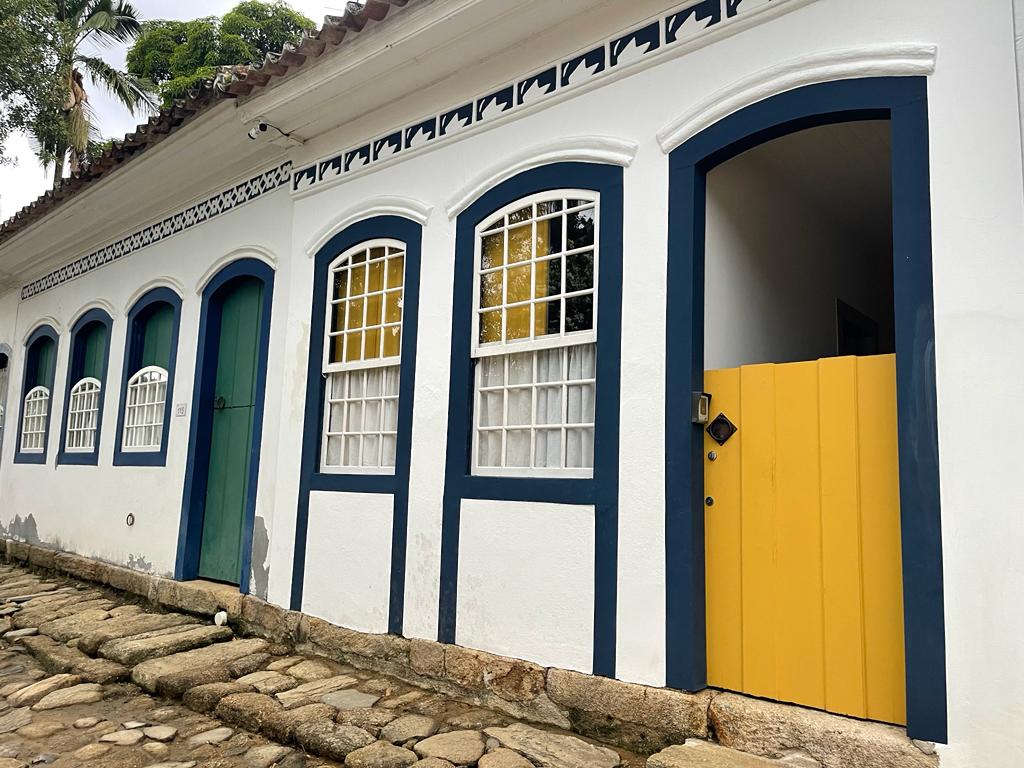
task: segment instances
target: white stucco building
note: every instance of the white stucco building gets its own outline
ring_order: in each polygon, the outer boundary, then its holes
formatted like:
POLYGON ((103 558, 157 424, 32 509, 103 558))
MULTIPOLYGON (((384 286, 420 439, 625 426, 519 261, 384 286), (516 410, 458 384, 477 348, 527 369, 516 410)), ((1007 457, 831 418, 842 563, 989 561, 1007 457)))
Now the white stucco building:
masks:
POLYGON ((211 578, 359 631, 427 638, 647 685, 696 690, 709 685, 900 726, 938 747, 942 766, 1019 765, 1024 711, 1020 458, 1024 454, 1020 338, 1024 333, 1024 183, 1015 14, 1012 0, 705 0, 699 1, 373 0, 272 62, 156 117, 85 177, 27 209, 0 228, 0 520, 8 535, 180 579, 211 578))

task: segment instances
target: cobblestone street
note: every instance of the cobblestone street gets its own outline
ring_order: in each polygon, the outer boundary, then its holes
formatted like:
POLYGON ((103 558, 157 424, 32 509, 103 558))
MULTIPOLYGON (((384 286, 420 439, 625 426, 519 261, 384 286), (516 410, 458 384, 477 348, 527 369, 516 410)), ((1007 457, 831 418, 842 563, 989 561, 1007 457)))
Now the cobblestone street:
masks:
POLYGON ((65 578, 40 576, 13 566, 0 566, 0 613, 3 623, 0 653, 0 768, 45 764, 57 766, 99 765, 112 768, 232 768, 292 768, 345 765, 354 768, 445 768, 478 765, 482 768, 608 768, 644 765, 644 759, 564 733, 516 723, 501 713, 476 707, 326 659, 295 655, 289 647, 260 639, 235 637, 231 629, 180 613, 159 612, 153 606, 132 603, 126 596, 65 578))

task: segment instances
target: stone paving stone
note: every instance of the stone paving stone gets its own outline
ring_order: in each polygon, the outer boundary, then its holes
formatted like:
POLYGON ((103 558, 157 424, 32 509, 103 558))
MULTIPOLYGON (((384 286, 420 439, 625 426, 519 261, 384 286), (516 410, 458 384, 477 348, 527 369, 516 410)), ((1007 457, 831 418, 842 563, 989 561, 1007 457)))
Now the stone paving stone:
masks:
POLYGON ((143 734, 148 738, 160 742, 165 742, 173 740, 177 734, 177 728, 167 725, 156 725, 143 728, 143 734))
POLYGON ((45 711, 73 705, 93 703, 101 700, 103 696, 101 685, 94 683, 84 683, 49 693, 30 707, 35 711, 45 711))
POLYGON ((252 747, 245 753, 244 757, 246 764, 252 768, 269 768, 289 754, 292 750, 286 747, 271 744, 252 747))
POLYGON ((456 768, 453 764, 445 760, 438 758, 427 758, 420 760, 414 764, 416 768, 456 768))
POLYGON ((438 723, 432 718, 420 715, 405 715, 396 719, 382 728, 380 734, 381 740, 396 744, 401 744, 413 739, 425 739, 435 734, 438 729, 438 723))
POLYGON ((479 731, 464 730, 438 734, 416 744, 414 748, 416 754, 423 758, 432 757, 443 759, 458 765, 467 765, 475 763, 485 752, 485 742, 483 736, 479 731))
POLYGON ((76 638, 98 627, 110 619, 110 613, 106 610, 96 609, 83 611, 69 616, 42 623, 38 626, 39 633, 47 636, 58 642, 63 643, 76 638))
POLYGON ((341 675, 334 677, 308 682, 287 691, 277 694, 277 698, 285 708, 292 708, 320 700, 324 695, 351 686, 358 682, 356 678, 349 675, 341 675))
POLYGON ((262 670, 270 660, 274 658, 270 653, 258 653, 246 656, 236 660, 227 665, 228 670, 232 677, 237 678, 262 670))
POLYGON ((304 682, 308 682, 337 676, 342 671, 340 665, 321 659, 306 659, 291 667, 287 670, 289 675, 304 682))
POLYGON ((173 613, 161 614, 142 613, 114 616, 114 610, 110 611, 112 618, 79 637, 78 648, 89 655, 95 655, 101 645, 109 641, 153 631, 178 626, 192 625, 200 623, 195 618, 173 613))
POLYGON ((107 641, 98 648, 98 655, 128 666, 133 666, 147 660, 199 648, 230 639, 234 635, 229 627, 204 626, 185 626, 167 628, 107 641))
POLYGON ((330 721, 314 721, 301 724, 295 730, 295 739, 305 750, 319 756, 335 760, 343 761, 349 753, 374 742, 373 737, 365 731, 354 726, 338 725, 330 721))
POLYGON ((240 693, 254 692, 251 687, 232 681, 227 682, 215 682, 196 686, 183 693, 183 703, 195 712, 206 713, 213 711, 221 699, 227 696, 240 693))
POLYGON ((479 768, 534 768, 533 764, 520 754, 511 750, 504 748, 499 748, 487 754, 480 759, 478 764, 479 768))
POLYGON ((100 720, 98 717, 84 717, 78 719, 73 723, 73 727, 77 729, 85 729, 90 728, 97 724, 100 720))
POLYGON ((346 758, 345 765, 349 768, 407 768, 417 763, 419 759, 414 752, 394 745, 386 741, 378 741, 369 745, 350 752, 346 758))
POLYGON ((234 733, 233 729, 226 727, 218 727, 195 735, 189 738, 189 744, 195 746, 203 744, 216 744, 227 740, 234 733))
POLYGON ((373 694, 367 694, 355 689, 348 689, 331 692, 321 696, 320 700, 340 710, 371 707, 379 701, 379 697, 373 694))
POLYGON ((87 761, 93 760, 107 753, 113 748, 108 744, 93 743, 82 747, 73 753, 72 757, 78 760, 87 761))
POLYGON ((6 702, 13 707, 28 706, 34 704, 48 694, 61 688, 76 685, 81 682, 80 678, 74 675, 66 674, 57 674, 33 684, 9 696, 6 702))
POLYGON ((336 722, 340 724, 347 724, 362 728, 377 737, 381 729, 398 717, 399 713, 391 710, 376 708, 355 708, 337 712, 336 722))
POLYGON ((497 739, 503 746, 523 754, 536 764, 544 768, 567 768, 572 765, 581 768, 615 768, 621 764, 621 757, 613 750, 591 744, 577 737, 545 731, 519 723, 515 723, 505 728, 489 728, 485 730, 487 736, 497 739))
POLYGON ((38 634, 39 629, 34 627, 24 628, 25 629, 7 631, 3 636, 3 639, 9 642, 12 642, 24 637, 32 636, 38 634))
POLYGON ((220 700, 215 709, 215 715, 226 722, 253 732, 259 732, 264 718, 273 713, 281 710, 281 703, 269 695, 255 693, 240 693, 227 696, 220 700))
POLYGON ((211 683, 230 682, 232 677, 225 665, 212 665, 206 667, 192 668, 161 677, 157 681, 157 693, 167 698, 180 698, 189 690, 195 687, 211 683))
POLYGON ((288 656, 272 662, 267 665, 266 669, 270 671, 284 671, 291 667, 304 661, 304 657, 298 656, 288 656))
POLYGON ((268 738, 281 743, 290 743, 294 741, 296 728, 305 722, 333 720, 336 713, 334 708, 322 703, 314 703, 287 710, 270 713, 262 721, 261 732, 268 738))
POLYGON ((188 669, 200 668, 215 665, 225 665, 238 658, 258 652, 262 652, 268 644, 265 640, 252 638, 250 639, 238 639, 143 662, 132 669, 131 679, 142 688, 151 693, 156 691, 156 682, 161 677, 188 669))
POLYGON ((105 735, 100 738, 100 742, 113 744, 117 746, 133 746, 141 741, 144 737, 142 731, 137 729, 128 729, 113 732, 105 735))
POLYGON ((258 693, 274 694, 289 690, 296 687, 298 683, 295 678, 279 672, 269 671, 259 671, 238 678, 236 682, 246 685, 251 685, 258 693))
POLYGON ((13 709, 0 716, 0 734, 5 734, 16 730, 32 722, 33 716, 28 707, 13 709))
POLYGON ((45 636, 23 638, 22 642, 44 666, 54 671, 71 672, 90 682, 109 683, 127 679, 129 670, 124 666, 105 659, 92 659, 76 648, 56 642, 45 636))

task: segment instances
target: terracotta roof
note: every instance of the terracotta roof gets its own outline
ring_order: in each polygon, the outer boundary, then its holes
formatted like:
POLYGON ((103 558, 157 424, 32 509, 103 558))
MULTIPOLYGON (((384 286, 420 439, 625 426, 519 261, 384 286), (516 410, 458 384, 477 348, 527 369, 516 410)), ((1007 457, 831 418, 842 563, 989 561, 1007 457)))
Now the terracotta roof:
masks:
POLYGON ((150 118, 91 162, 80 174, 66 178, 0 225, 0 244, 43 217, 82 190, 127 163, 184 126, 194 121, 210 108, 222 100, 247 96, 266 86, 272 81, 294 73, 307 64, 361 32, 370 21, 379 22, 385 19, 392 7, 402 7, 416 0, 365 0, 365 2, 348 2, 343 16, 326 16, 321 29, 304 32, 298 44, 286 46, 281 52, 268 54, 260 64, 221 68, 216 78, 205 82, 198 88, 150 118))

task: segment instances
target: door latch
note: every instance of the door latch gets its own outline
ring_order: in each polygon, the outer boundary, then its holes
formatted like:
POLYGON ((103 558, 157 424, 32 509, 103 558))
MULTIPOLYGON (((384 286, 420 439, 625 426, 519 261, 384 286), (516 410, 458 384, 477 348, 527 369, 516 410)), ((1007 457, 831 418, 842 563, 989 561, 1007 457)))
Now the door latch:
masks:
POLYGON ((213 406, 214 410, 224 410, 226 407, 226 399, 222 396, 217 396, 214 400, 213 406))
POLYGON ((710 424, 706 430, 710 437, 720 445, 724 445, 739 429, 726 417, 724 413, 720 413, 710 424))
POLYGON ((709 393, 701 392, 691 392, 691 417, 692 423, 702 425, 707 424, 709 419, 711 396, 709 393))

